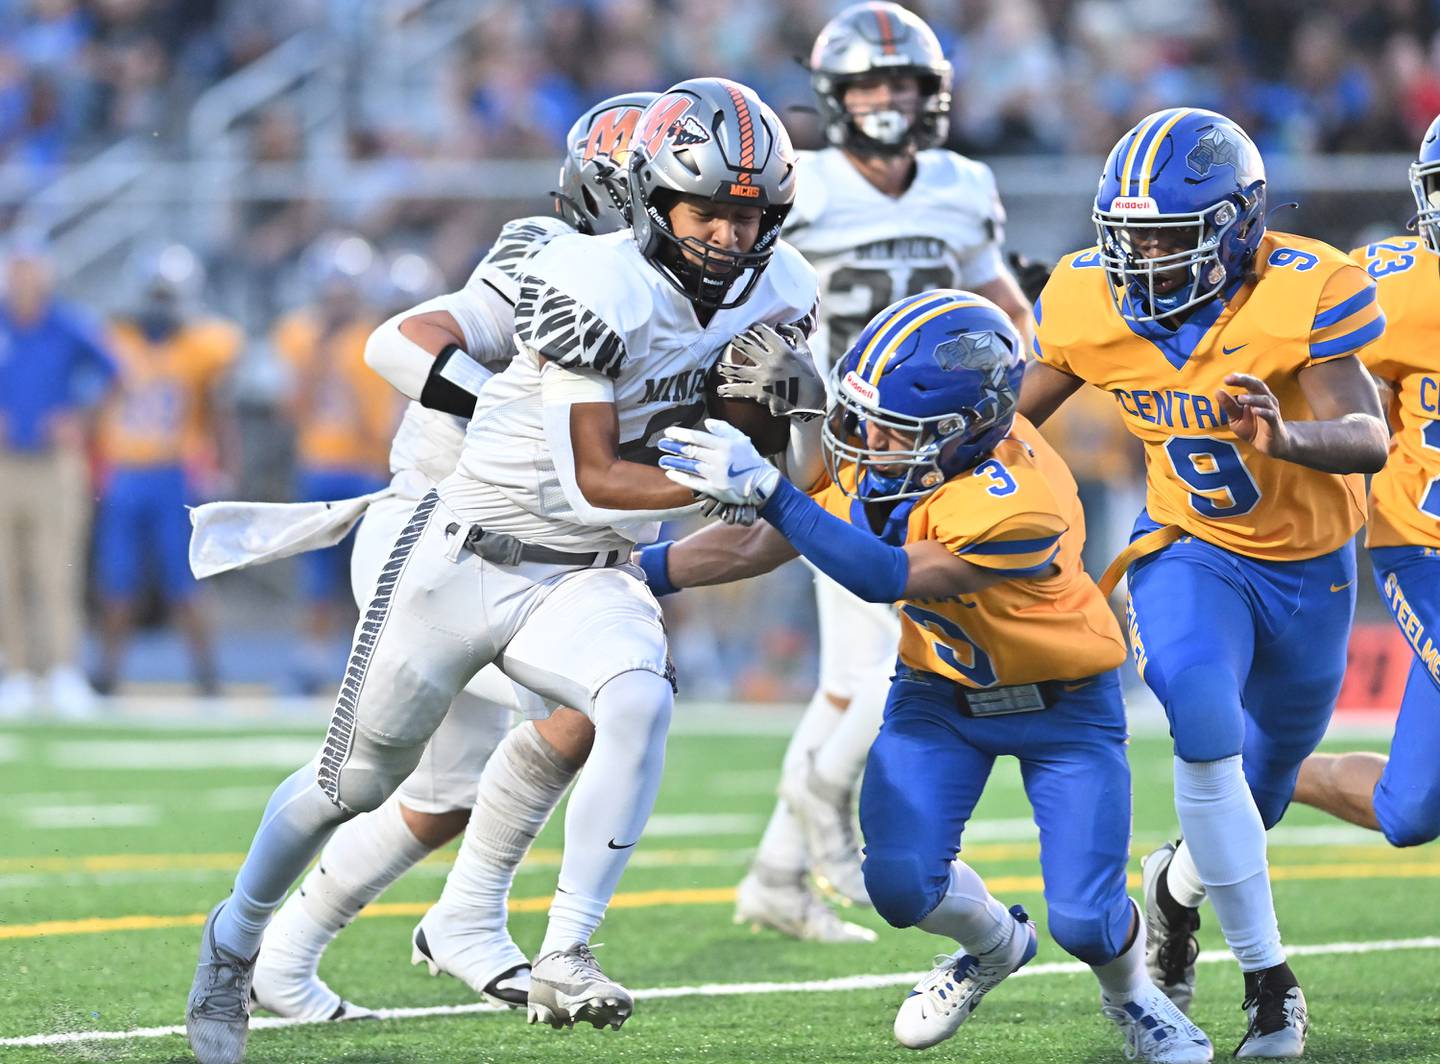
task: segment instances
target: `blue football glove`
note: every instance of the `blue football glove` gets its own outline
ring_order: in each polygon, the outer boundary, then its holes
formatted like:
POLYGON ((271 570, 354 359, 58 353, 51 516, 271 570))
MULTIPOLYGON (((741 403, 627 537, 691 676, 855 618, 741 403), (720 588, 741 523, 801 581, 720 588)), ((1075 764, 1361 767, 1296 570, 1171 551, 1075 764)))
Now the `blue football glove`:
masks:
POLYGON ((744 433, 723 421, 707 417, 704 430, 673 426, 666 429, 658 447, 664 453, 659 463, 671 480, 722 503, 761 508, 780 482, 780 472, 764 460, 744 433))

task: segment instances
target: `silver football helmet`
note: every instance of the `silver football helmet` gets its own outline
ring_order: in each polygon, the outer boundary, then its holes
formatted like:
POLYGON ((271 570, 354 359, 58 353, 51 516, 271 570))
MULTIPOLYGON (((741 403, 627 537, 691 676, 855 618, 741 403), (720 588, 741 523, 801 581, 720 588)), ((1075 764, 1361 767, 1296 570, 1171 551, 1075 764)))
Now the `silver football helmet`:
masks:
POLYGON ((827 140, 833 145, 868 154, 896 153, 912 147, 923 149, 943 144, 948 133, 953 71, 933 31, 921 18, 897 4, 878 0, 849 6, 825 25, 815 42, 810 59, 811 81, 827 140), (887 74, 915 75, 919 83, 920 97, 918 112, 913 118, 891 108, 853 115, 843 104, 845 87, 857 79, 887 74))
POLYGON ((629 196, 626 174, 626 161, 641 114, 659 95, 652 92, 634 92, 611 97, 590 108, 573 124, 566 137, 566 152, 559 177, 559 188, 555 194, 557 210, 563 220, 582 233, 594 235, 618 231, 629 224, 626 212, 629 196))
POLYGON ((639 249, 669 282, 698 305, 718 309, 738 306, 748 298, 771 257, 795 195, 795 154, 785 129, 775 112, 747 86, 723 78, 696 78, 675 85, 646 109, 630 152, 628 168, 632 225, 639 249), (762 211, 759 235, 749 252, 735 252, 692 237, 681 239, 675 235, 667 212, 685 194, 724 204, 759 207, 762 211))

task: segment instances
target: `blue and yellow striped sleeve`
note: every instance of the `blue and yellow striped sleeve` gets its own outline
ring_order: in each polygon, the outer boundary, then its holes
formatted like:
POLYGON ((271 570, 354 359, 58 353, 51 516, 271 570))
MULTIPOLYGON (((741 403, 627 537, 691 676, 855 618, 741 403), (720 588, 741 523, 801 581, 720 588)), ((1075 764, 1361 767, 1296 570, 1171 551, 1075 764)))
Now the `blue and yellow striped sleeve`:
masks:
POLYGON ((1339 269, 1328 279, 1319 301, 1310 334, 1309 359, 1312 363, 1354 353, 1381 336, 1385 328, 1385 317, 1379 302, 1377 285, 1358 265, 1350 264, 1339 269))
POLYGON ((1058 515, 1036 513, 1013 515, 975 537, 945 536, 942 525, 940 538, 953 553, 970 563, 1000 575, 1021 578, 1039 575, 1055 562, 1066 526, 1058 515))

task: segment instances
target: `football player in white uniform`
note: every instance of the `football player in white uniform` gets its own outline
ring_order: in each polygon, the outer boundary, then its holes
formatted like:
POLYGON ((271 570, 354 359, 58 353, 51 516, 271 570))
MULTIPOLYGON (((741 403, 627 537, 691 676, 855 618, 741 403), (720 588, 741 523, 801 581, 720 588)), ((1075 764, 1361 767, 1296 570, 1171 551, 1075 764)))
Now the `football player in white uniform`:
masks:
MULTIPOLYGON (((795 190, 794 153, 775 113, 744 86, 711 77, 682 82, 646 108, 627 164, 634 230, 605 236, 556 236, 528 262, 515 307, 516 358, 480 392, 456 472, 422 498, 392 548, 358 629, 327 737, 317 757, 276 788, 229 898, 216 905, 206 922, 186 1017, 191 1047, 205 1064, 243 1059, 254 958, 271 914, 334 829, 358 813, 379 808, 414 769, 457 692, 488 663, 546 699, 578 708, 595 724, 594 748, 567 815, 567 845, 545 938, 531 972, 530 1018, 559 1026, 581 1021, 618 1027, 633 1009, 630 993, 603 973, 587 946, 649 816, 658 787, 674 689, 660 609, 628 558, 635 543, 654 540, 659 520, 696 511, 698 502, 654 465, 664 427, 701 419, 706 374, 730 340, 758 323, 792 324, 809 318, 817 297, 814 271, 778 236, 795 190)), ((424 387, 472 392, 452 358, 435 360, 424 387)))
MULTIPOLYGON (((470 680, 431 739, 418 767, 380 808, 341 825, 304 881, 279 910, 265 933, 252 987, 255 1004, 279 1015, 307 1019, 350 1019, 372 1015, 331 990, 317 975, 322 954, 344 926, 410 868, 465 829, 473 805, 478 809, 467 857, 474 865, 463 892, 464 921, 446 921, 448 896, 414 930, 412 960, 458 976, 491 999, 520 1007, 528 997, 530 964, 506 931, 506 899, 517 866, 588 754, 594 728, 577 710, 559 709, 547 718, 543 702, 489 665, 470 680), (509 733, 515 710, 534 720, 509 733)), ((435 357, 469 357, 451 371, 499 373, 514 356, 513 306, 526 262, 555 236, 575 232, 600 235, 625 228, 624 206, 628 198, 623 166, 637 121, 656 93, 633 93, 605 100, 582 115, 569 132, 556 205, 561 217, 530 217, 508 222, 463 289, 398 314, 372 334, 366 359, 383 376, 411 397, 391 450, 392 494, 369 505, 358 532, 351 573, 358 603, 368 603, 391 546, 422 497, 456 468, 474 396, 436 397, 430 375, 435 357)))
MULTIPOLYGON (((893 301, 931 289, 962 288, 984 296, 1003 309, 1024 338, 1031 334, 1029 306, 1001 258, 1004 216, 990 168, 944 149, 950 103, 951 69, 934 34, 920 18, 892 2, 865 2, 845 9, 822 29, 811 55, 812 83, 829 148, 799 155, 799 190, 783 234, 818 270, 822 295, 818 328, 811 345, 822 371, 847 351, 871 317, 893 301)), ((845 899, 867 905, 853 820, 853 796, 871 743, 878 732, 899 636, 898 620, 891 606, 866 604, 817 571, 815 577, 820 634, 820 682, 785 754, 779 802, 737 896, 736 922, 767 926, 798 938, 837 942, 874 938, 867 930, 837 919, 806 884, 806 871, 845 899)))

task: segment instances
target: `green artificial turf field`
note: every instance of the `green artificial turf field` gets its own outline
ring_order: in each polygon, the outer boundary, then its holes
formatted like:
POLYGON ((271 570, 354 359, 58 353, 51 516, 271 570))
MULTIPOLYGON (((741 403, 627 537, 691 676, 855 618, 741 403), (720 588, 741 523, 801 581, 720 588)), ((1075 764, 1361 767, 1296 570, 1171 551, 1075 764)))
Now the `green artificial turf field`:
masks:
MULTIPOLYGON (((769 811, 785 738, 781 729, 738 735, 682 723, 672 742, 658 810, 597 939, 605 970, 638 993, 636 1013, 621 1032, 527 1027, 523 1012, 470 1010, 444 1016, 429 1010, 474 1001, 465 986, 409 966, 409 930, 440 889, 449 853, 417 868, 339 938, 321 971, 330 984, 361 1005, 423 1012, 387 1020, 255 1030, 250 1039, 250 1061, 402 1061, 865 1062, 909 1059, 890 1034, 896 1003, 944 943, 921 932, 889 930, 873 913, 848 913, 881 933, 876 945, 809 945, 731 925, 731 894, 769 811)), ((190 1059, 182 1034, 138 1034, 107 1040, 58 1040, 66 1033, 172 1029, 182 1021, 202 915, 226 891, 271 787, 310 755, 321 728, 272 725, 194 729, 37 725, 0 727, 0 1061, 174 1061, 190 1059)), ((1440 850, 1389 850, 1380 838, 1295 808, 1273 836, 1270 854, 1283 930, 1309 998, 1313 1025, 1307 1060, 1340 1064, 1417 1064, 1440 1059, 1440 850)), ((955 1039, 926 1053, 927 1059, 999 1064, 1121 1061, 1120 1038, 1099 1015, 1095 982, 1046 938, 1034 840, 1017 772, 999 767, 967 839, 967 855, 1005 902, 1024 902, 1043 931, 1037 962, 995 992, 955 1039)), ((1168 744, 1159 737, 1135 741, 1135 873, 1141 854, 1174 832, 1168 744)), ((1194 1015, 1225 1059, 1243 1032, 1240 977, 1232 962, 1219 955, 1202 965, 1194 1015)), ((523 949, 538 946, 561 843, 558 816, 516 882, 511 929, 523 949)), ((1208 909, 1200 938, 1206 952, 1224 948, 1208 909)))

